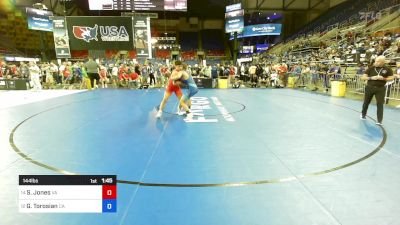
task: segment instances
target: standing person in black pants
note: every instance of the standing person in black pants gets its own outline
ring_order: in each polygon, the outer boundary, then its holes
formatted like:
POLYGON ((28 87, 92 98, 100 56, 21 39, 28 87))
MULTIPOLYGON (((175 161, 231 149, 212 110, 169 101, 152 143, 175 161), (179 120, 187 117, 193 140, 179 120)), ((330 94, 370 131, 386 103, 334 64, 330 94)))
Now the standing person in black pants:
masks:
POLYGON ((153 87, 155 85, 156 81, 154 73, 154 67, 149 61, 148 70, 148 71, 150 79, 150 86, 153 87))
POLYGON ((86 71, 88 76, 90 80, 92 90, 94 88, 95 88, 94 84, 94 80, 96 80, 96 87, 98 82, 99 83, 100 78, 99 73, 99 67, 98 63, 93 60, 93 58, 89 57, 89 59, 85 66, 86 67, 86 71))
POLYGON ((361 80, 368 80, 365 90, 364 101, 362 110, 361 119, 365 120, 368 108, 369 105, 374 95, 375 95, 377 107, 377 120, 376 125, 382 125, 383 115, 383 110, 385 95, 385 90, 386 92, 385 86, 386 82, 394 79, 392 70, 388 67, 385 66, 385 60, 386 60, 384 56, 378 56, 375 60, 375 64, 367 69, 364 74, 361 78, 361 80))

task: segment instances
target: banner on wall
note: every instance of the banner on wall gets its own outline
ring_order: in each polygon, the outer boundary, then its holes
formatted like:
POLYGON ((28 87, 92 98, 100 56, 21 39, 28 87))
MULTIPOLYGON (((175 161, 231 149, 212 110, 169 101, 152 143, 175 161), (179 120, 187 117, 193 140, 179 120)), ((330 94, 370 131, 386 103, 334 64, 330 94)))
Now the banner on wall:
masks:
POLYGON ((152 49, 151 44, 151 39, 150 22, 150 18, 144 17, 134 17, 133 23, 134 29, 134 44, 138 58, 152 58, 151 49, 152 49))
MULTIPOLYGON (((237 38, 250 37, 255 36, 274 35, 281 35, 282 25, 283 24, 259 24, 257 25, 249 25, 244 27, 242 32, 240 32, 237 34, 237 38)), ((230 41, 234 39, 233 33, 231 33, 230 37, 230 41)))
POLYGON ((53 17, 53 32, 54 40, 56 55, 57 58, 71 58, 71 54, 70 50, 68 34, 65 17, 53 17))
POLYGON ((254 46, 242 46, 241 50, 239 52, 243 54, 247 54, 254 53, 254 46))
POLYGON ((260 25, 255 25, 245 26, 243 30, 243 36, 247 37, 254 36, 273 35, 280 35, 281 33, 282 24, 258 24, 260 25))
POLYGON ((257 44, 256 47, 256 51, 257 53, 267 51, 269 47, 269 44, 257 44))
POLYGON ((133 42, 132 19, 131 17, 67 17, 67 24, 71 49, 76 50, 131 50, 133 49, 133 42))

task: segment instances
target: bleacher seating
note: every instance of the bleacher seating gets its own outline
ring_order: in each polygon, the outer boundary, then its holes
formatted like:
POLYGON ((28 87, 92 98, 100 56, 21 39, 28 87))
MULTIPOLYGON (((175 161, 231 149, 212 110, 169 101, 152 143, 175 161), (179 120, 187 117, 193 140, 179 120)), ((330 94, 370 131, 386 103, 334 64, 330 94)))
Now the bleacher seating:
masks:
POLYGON ((192 67, 196 65, 197 63, 198 65, 198 61, 196 60, 184 60, 184 62, 188 65, 192 66, 192 67))
MULTIPOLYGON (((2 40, 0 41, 2 46, 10 50, 18 55, 27 55, 21 52, 28 52, 29 55, 40 55, 40 41, 41 43, 40 33, 36 31, 28 29, 27 18, 22 14, 20 10, 17 10, 14 12, 3 13, 0 17, 0 32, 2 40)), ((54 47, 53 32, 43 32, 44 43, 48 44, 46 47, 49 52, 54 52, 54 47)))
POLYGON ((223 50, 208 50, 206 54, 207 54, 207 57, 225 57, 226 55, 225 56, 225 51, 223 50))
MULTIPOLYGON (((368 27, 369 30, 377 30, 384 27, 384 26, 393 21, 399 18, 400 14, 400 12, 399 10, 395 10, 395 11, 387 15, 371 24, 368 27)), ((399 22, 397 20, 397 26, 399 26, 399 22)))
POLYGON ((323 44, 327 46, 335 45, 337 41, 337 37, 343 37, 347 32, 356 33, 368 33, 373 34, 379 31, 384 34, 386 30, 395 33, 399 26, 398 23, 400 15, 400 0, 356 0, 343 3, 331 9, 322 16, 313 21, 297 33, 293 35, 284 42, 282 42, 274 46, 268 53, 273 54, 287 52, 291 52, 296 49, 304 47, 304 43, 308 42, 312 42, 314 47, 323 44), (363 12, 369 14, 370 18, 366 19, 363 15, 363 12))
POLYGON ((327 12, 302 28, 301 30, 287 39, 287 40, 293 40, 299 37, 308 35, 317 32, 322 32, 326 31, 328 27, 334 24, 353 24, 362 21, 361 16, 358 14, 361 12, 377 12, 385 8, 399 4, 399 0, 353 0, 351 1, 347 1, 332 8, 327 12))
POLYGON ((224 46, 221 31, 219 30, 205 30, 201 31, 201 32, 203 47, 203 49, 208 50, 224 50, 224 46))
POLYGON ((181 56, 183 60, 192 60, 196 59, 196 51, 194 50, 190 50, 192 51, 183 51, 181 52, 181 56))
POLYGON ((180 40, 181 50, 184 51, 189 51, 198 49, 198 34, 195 32, 181 32, 180 35, 179 42, 180 40))
POLYGON ((155 54, 156 58, 160 58, 164 59, 171 58, 171 51, 167 50, 156 50, 155 54))
POLYGON ((207 58, 206 63, 210 65, 214 65, 221 64, 221 60, 217 59, 208 59, 207 58))

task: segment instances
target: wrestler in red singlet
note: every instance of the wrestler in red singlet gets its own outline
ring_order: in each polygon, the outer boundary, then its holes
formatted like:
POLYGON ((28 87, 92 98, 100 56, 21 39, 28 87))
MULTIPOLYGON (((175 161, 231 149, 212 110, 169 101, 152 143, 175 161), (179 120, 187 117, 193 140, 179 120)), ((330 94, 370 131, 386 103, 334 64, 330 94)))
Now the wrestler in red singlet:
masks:
POLYGON ((172 93, 176 93, 175 94, 178 98, 179 99, 181 98, 182 94, 182 93, 181 89, 179 85, 175 85, 173 84, 173 80, 171 79, 169 79, 168 84, 166 88, 166 92, 167 92, 171 95, 172 93))

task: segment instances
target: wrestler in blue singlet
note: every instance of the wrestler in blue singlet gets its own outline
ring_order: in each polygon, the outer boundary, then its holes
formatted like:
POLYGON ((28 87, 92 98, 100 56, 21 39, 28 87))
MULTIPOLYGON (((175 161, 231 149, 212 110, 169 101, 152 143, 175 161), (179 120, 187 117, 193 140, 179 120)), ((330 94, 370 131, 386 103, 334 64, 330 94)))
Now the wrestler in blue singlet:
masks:
POLYGON ((193 96, 199 91, 197 86, 193 78, 189 74, 189 78, 187 80, 183 80, 181 77, 180 81, 184 84, 188 86, 188 92, 183 96, 187 99, 185 100, 188 100, 193 96))

